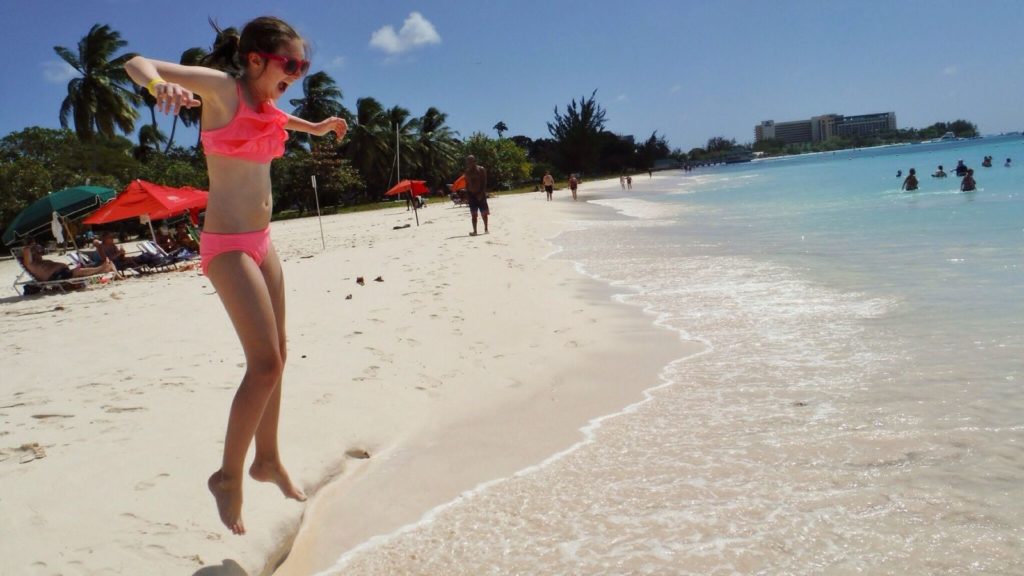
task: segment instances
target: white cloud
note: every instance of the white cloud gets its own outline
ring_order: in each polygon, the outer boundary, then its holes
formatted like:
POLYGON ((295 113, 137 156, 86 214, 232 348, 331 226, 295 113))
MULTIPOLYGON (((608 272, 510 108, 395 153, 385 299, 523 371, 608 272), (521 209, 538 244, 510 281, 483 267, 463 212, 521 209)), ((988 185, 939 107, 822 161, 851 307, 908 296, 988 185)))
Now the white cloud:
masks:
POLYGON ((619 94, 615 99, 616 102, 619 102, 628 101, 628 96, 625 94, 619 94))
POLYGON ((373 32, 370 41, 370 46, 380 49, 389 54, 399 54, 424 45, 441 43, 441 38, 433 25, 418 12, 411 12, 404 22, 397 34, 391 25, 386 25, 373 32))
POLYGON ((346 62, 344 56, 337 56, 324 64, 324 68, 327 69, 336 70, 344 68, 346 62))
POLYGON ((44 78, 48 82, 56 84, 62 84, 67 82, 73 78, 79 75, 78 71, 66 62, 62 60, 44 62, 41 66, 44 78))
POLYGON ((958 67, 954 65, 949 65, 942 69, 942 74, 948 76, 956 75, 959 71, 958 67))

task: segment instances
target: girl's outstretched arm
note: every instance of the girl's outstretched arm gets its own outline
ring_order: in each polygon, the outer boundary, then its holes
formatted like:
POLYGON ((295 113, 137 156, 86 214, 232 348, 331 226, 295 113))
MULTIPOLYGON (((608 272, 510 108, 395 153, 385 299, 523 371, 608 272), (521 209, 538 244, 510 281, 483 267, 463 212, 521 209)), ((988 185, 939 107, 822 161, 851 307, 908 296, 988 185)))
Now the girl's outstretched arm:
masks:
POLYGON ((177 114, 181 108, 189 108, 198 106, 202 103, 194 97, 197 93, 210 104, 223 102, 225 98, 235 98, 234 79, 225 72, 201 66, 189 66, 147 58, 142 56, 137 56, 125 63, 125 70, 135 83, 148 89, 158 101, 157 106, 161 112, 177 114))
POLYGON ((313 135, 322 136, 331 132, 335 133, 338 141, 342 140, 347 132, 348 127, 347 123, 344 119, 336 117, 330 117, 320 122, 314 123, 308 121, 288 114, 289 119, 288 124, 284 127, 289 130, 305 132, 313 135))

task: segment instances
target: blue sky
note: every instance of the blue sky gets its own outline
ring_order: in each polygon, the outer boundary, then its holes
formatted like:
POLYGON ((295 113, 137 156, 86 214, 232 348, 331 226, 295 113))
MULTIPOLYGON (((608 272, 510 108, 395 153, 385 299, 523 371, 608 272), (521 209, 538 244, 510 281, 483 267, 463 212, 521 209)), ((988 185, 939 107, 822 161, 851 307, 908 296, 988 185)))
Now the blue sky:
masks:
MULTIPOLYGON (((751 142, 754 125, 763 119, 790 120, 826 113, 854 114, 895 111, 899 127, 923 127, 936 121, 963 118, 976 122, 984 134, 1024 129, 1024 0, 932 1, 896 0, 885 1, 595 0, 447 0, 443 2, 308 0, 247 1, 55 0, 24 1, 2 0, 0 6, 8 55, 0 60, 4 89, 0 136, 33 125, 56 128, 68 77, 52 47, 59 45, 73 49, 94 23, 108 24, 129 42, 125 50, 174 61, 190 46, 209 47, 214 34, 206 22, 211 16, 223 26, 240 26, 255 16, 272 13, 290 22, 314 45, 314 70, 325 70, 337 81, 351 110, 359 97, 373 96, 387 106, 400 105, 419 116, 431 105, 447 113, 450 126, 465 138, 478 130, 494 136, 493 124, 504 120, 511 134, 545 138, 554 109, 597 90, 597 99, 606 110, 609 130, 646 139, 654 130, 685 151, 716 135, 751 142)), ((301 87, 296 84, 285 98, 301 97, 301 87)))

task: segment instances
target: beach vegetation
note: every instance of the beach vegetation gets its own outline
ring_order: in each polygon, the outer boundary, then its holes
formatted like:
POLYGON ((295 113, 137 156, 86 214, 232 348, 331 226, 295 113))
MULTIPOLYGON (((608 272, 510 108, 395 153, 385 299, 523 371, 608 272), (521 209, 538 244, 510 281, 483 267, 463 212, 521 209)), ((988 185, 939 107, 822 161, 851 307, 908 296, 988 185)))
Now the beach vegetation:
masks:
POLYGON ((478 132, 470 136, 463 145, 462 156, 471 155, 475 156, 479 164, 485 166, 488 172, 488 186, 493 189, 510 189, 531 178, 531 165, 524 150, 509 139, 491 139, 482 133, 478 132))
MULTIPOLYGON (((173 117, 171 131, 164 150, 165 155, 169 152, 174 143, 176 131, 179 122, 186 127, 197 126, 201 123, 201 107, 195 107, 193 108, 183 108, 178 114, 173 117)), ((184 51, 179 59, 179 63, 183 65, 195 66, 201 64, 209 53, 205 49, 198 47, 193 47, 184 51)), ((195 146, 199 148, 200 142, 198 134, 195 146)), ((196 98, 202 100, 197 94, 196 98)))
POLYGON ((78 73, 67 85, 67 94, 60 108, 59 117, 61 126, 66 128, 73 121, 75 132, 81 140, 92 140, 97 133, 112 139, 117 129, 125 133, 133 132, 138 113, 136 106, 141 100, 123 66, 135 53, 114 54, 128 44, 118 33, 106 25, 95 24, 78 43, 77 53, 61 46, 53 47, 58 56, 78 73))
POLYGON ((581 97, 578 103, 575 98, 566 106, 564 114, 560 112, 557 105, 554 110, 554 121, 547 123, 548 131, 557 143, 558 156, 555 162, 564 173, 593 173, 598 171, 601 134, 606 124, 606 110, 596 101, 596 88, 589 97, 581 97))
MULTIPOLYGON (((349 122, 349 133, 340 144, 331 136, 314 141, 297 132, 288 141, 285 157, 274 163, 275 217, 305 215, 313 206, 311 177, 316 175, 321 208, 380 203, 381 195, 399 178, 424 179, 432 190, 446 192, 446 184, 458 177, 466 154, 474 154, 488 169, 491 190, 530 189, 548 170, 561 180, 573 173, 595 176, 647 170, 664 158, 685 159, 686 153, 670 150, 667 140, 656 132, 639 144, 632 136, 606 131, 606 112, 596 98, 597 90, 554 110, 554 119, 546 124, 551 138, 503 137, 509 128, 503 120, 494 124, 497 140, 478 132, 465 139, 447 125, 448 114, 430 106, 421 117, 398 105, 387 107, 373 97, 360 97, 351 111, 342 104, 343 93, 329 73, 318 71, 303 78, 301 96, 288 101, 290 113, 314 122, 340 115, 349 122)), ((178 124, 200 126, 201 108, 184 109, 172 119, 168 136, 161 128, 153 96, 130 81, 122 65, 135 54, 123 52, 128 44, 109 25, 95 24, 73 49, 56 46, 54 50, 75 72, 57 115, 63 130, 29 127, 0 139, 0 229, 22 208, 48 192, 83 184, 101 185, 120 190, 137 177, 172 186, 208 187, 204 154, 198 138, 184 147, 176 142, 178 124), (137 130, 137 143, 125 138, 137 130), (144 125, 137 126, 139 118, 148 111, 144 125)), ((181 52, 179 62, 184 65, 213 65, 236 72, 229 62, 211 62, 210 56, 235 29, 219 30, 211 49, 192 47, 181 52)))

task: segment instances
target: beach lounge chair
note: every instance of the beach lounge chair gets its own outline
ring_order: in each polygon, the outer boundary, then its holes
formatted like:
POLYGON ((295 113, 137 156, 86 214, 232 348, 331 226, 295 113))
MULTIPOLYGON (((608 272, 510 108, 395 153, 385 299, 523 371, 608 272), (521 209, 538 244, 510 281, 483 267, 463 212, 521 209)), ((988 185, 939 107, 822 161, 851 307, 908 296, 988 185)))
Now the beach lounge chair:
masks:
MULTIPOLYGON (((83 288, 95 285, 104 285, 108 283, 114 278, 115 274, 111 272, 87 276, 54 281, 45 281, 35 278, 24 266, 19 249, 12 249, 11 254, 21 267, 21 273, 15 278, 12 288, 24 295, 31 295, 46 292, 64 292, 83 288)), ((78 267, 76 259, 70 258, 73 267, 78 267)))
POLYGON ((199 253, 194 253, 183 248, 170 253, 167 252, 155 242, 151 240, 139 241, 138 246, 142 253, 145 262, 152 267, 158 267, 162 269, 189 269, 194 267, 199 258, 199 253))

